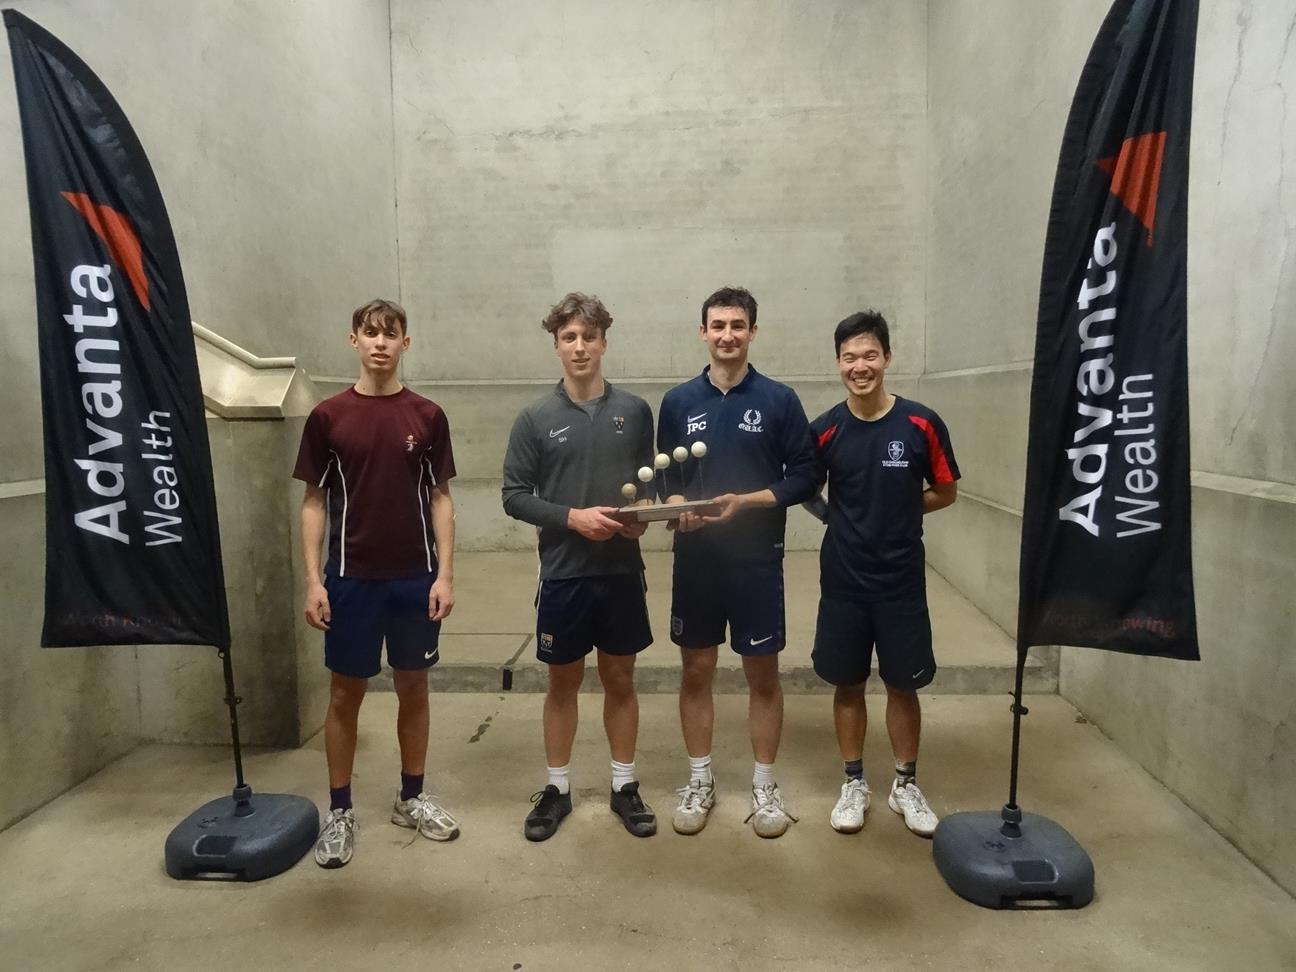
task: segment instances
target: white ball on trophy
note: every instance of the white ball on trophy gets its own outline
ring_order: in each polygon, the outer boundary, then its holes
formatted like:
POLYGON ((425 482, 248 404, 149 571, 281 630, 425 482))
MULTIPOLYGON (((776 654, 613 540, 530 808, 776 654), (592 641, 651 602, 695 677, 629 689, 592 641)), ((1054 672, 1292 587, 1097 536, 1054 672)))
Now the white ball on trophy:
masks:
POLYGON ((687 460, 689 453, 686 447, 681 445, 675 448, 672 453, 675 462, 682 464, 687 460))
POLYGON ((626 483, 621 488, 621 495, 628 501, 633 501, 636 496, 638 491, 636 486, 632 483, 626 483))
POLYGON ((700 459, 707 454, 707 448, 706 443, 700 440, 698 440, 693 442, 690 450, 692 455, 696 458, 700 459))
POLYGON ((650 482, 653 478, 653 469, 647 466, 639 468, 637 475, 640 482, 646 484, 650 482))
POLYGON ((670 464, 670 457, 665 453, 659 453, 655 456, 653 465, 656 470, 665 470, 670 464))

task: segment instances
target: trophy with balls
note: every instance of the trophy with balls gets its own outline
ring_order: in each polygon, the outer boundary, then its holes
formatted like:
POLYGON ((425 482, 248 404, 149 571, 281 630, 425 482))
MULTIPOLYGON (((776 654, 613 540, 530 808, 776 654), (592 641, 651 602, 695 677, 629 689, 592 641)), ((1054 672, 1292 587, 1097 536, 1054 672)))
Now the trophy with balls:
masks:
POLYGON ((704 441, 695 440, 690 447, 676 446, 669 455, 665 452, 656 454, 652 466, 643 466, 637 472, 638 484, 629 481, 620 488, 626 503, 612 517, 622 522, 651 522, 677 519, 685 512, 707 515, 718 513, 720 508, 714 501, 705 499, 689 500, 673 503, 658 503, 653 498, 656 493, 665 493, 665 473, 673 461, 683 468, 690 459, 696 462, 699 491, 704 494, 703 460, 707 453, 707 447, 704 441), (649 487, 647 496, 641 496, 641 487, 649 487))

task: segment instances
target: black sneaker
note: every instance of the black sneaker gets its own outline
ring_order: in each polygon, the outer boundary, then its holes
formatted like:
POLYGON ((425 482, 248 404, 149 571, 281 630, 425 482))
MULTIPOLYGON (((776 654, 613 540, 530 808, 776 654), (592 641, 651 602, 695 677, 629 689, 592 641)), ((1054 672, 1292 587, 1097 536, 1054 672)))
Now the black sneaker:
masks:
POLYGON ((551 784, 531 796, 531 802, 536 805, 527 815, 524 825, 524 834, 527 840, 535 842, 546 840, 556 832, 562 819, 572 812, 572 804, 570 794, 561 794, 555 786, 551 784))
POLYGON ((635 781, 625 785, 620 791, 610 791, 610 809, 619 816, 628 832, 639 837, 648 837, 654 835, 657 829, 656 817, 652 810, 644 803, 639 795, 639 782, 635 781))

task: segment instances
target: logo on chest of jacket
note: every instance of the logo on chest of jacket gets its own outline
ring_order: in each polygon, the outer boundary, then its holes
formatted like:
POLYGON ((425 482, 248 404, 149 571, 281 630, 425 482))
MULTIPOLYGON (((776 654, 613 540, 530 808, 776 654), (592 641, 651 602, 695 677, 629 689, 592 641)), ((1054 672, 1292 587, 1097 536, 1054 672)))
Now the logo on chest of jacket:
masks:
POLYGON ((704 420, 707 415, 707 411, 694 416, 686 416, 686 437, 694 433, 706 430, 708 424, 704 420))
POLYGON ((417 442, 413 434, 408 434, 405 438, 405 452, 409 453, 413 452, 417 442))
POLYGON ((887 452, 889 459, 882 462, 882 466, 890 468, 907 468, 909 465, 909 461, 902 458, 905 452, 905 447, 903 442, 895 440, 888 443, 887 452))
POLYGON ((621 434, 624 432, 625 422, 625 418, 622 416, 613 416, 613 423, 617 434, 621 434))
POLYGON ((744 412, 743 421, 738 424, 739 429, 747 432, 758 433, 763 431, 762 420, 762 413, 757 409, 749 409, 744 412))

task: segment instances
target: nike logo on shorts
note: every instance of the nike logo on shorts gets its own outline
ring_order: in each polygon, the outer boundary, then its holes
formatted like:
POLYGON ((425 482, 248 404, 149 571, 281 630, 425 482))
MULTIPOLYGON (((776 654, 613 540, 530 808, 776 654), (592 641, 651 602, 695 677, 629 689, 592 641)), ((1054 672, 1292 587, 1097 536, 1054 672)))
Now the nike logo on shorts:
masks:
POLYGON ((919 671, 914 673, 911 677, 916 679, 923 675, 926 670, 925 666, 924 668, 919 670, 919 671))
POLYGON ((754 647, 765 643, 771 641, 774 636, 771 635, 759 640, 754 639, 750 639, 750 645, 754 647))
POLYGON ((433 658, 437 655, 439 649, 435 649, 429 653, 425 651, 424 656, 425 660, 429 660, 433 658))
POLYGON ((550 430, 549 435, 550 438, 554 438, 571 428, 570 425, 557 430, 550 430))

